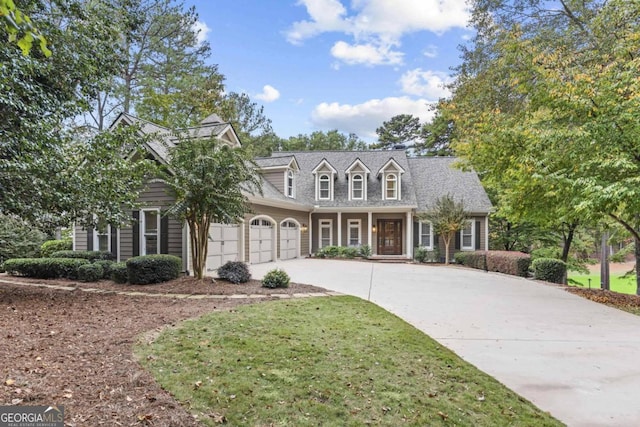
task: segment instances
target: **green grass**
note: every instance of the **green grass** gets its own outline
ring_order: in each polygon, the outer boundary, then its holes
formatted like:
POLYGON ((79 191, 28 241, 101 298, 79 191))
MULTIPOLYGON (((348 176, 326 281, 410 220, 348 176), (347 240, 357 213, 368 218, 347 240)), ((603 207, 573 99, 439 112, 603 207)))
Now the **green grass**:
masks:
POLYGON ((402 320, 375 305, 353 297, 344 296, 268 302, 240 307, 235 311, 213 313, 166 330, 152 342, 137 345, 136 354, 142 364, 151 371, 158 381, 207 425, 215 425, 215 417, 224 416, 230 426, 355 426, 370 425, 399 426, 453 425, 464 426, 557 426, 559 422, 402 320))
MULTIPOLYGON (((610 274, 610 290, 621 293, 630 294, 636 294, 636 278, 634 274, 627 277, 622 277, 622 274, 610 274)), ((589 279, 591 279, 591 288, 600 288, 600 274, 590 275, 579 275, 570 273, 568 278, 569 280, 569 285, 576 286, 581 286, 587 288, 589 287, 589 279)))

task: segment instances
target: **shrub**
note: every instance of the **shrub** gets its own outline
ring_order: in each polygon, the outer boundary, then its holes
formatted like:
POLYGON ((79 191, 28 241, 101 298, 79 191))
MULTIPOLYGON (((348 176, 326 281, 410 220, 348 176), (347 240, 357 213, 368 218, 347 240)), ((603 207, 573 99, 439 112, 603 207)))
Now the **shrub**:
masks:
POLYGON ((81 259, 85 259, 91 262, 99 260, 113 260, 114 258, 113 253, 106 251, 80 251, 64 250, 54 252, 49 256, 52 258, 66 258, 81 259))
POLYGON ((285 288, 289 286, 290 278, 287 273, 283 270, 277 269, 268 271, 262 280, 262 286, 268 288, 285 288))
POLYGON ((72 239, 66 238, 67 239, 55 240, 51 240, 44 242, 41 246, 40 251, 42 257, 50 257, 52 253, 60 251, 68 251, 72 250, 72 239))
POLYGON ((487 271, 487 252, 483 251, 473 251, 471 252, 459 252, 454 254, 454 261, 459 264, 461 264, 471 268, 479 269, 487 271))
POLYGON ((251 275, 248 267, 246 263, 238 261, 229 261, 217 269, 217 273, 219 278, 227 280, 235 284, 241 283, 245 283, 251 279, 251 275))
POLYGON ((78 268, 82 265, 90 263, 86 260, 82 259, 72 259, 36 258, 20 258, 16 259, 10 259, 4 262, 3 267, 8 274, 43 279, 67 278, 76 280, 78 277, 78 268))
POLYGON ((110 279, 117 283, 123 284, 128 282, 128 271, 126 262, 119 262, 117 263, 113 263, 110 267, 110 279))
POLYGON ((172 255, 147 255, 145 256, 139 256, 131 258, 126 261, 129 283, 134 284, 150 284, 168 281, 179 277, 182 267, 182 262, 180 258, 172 255))
POLYGON ((366 258, 372 255, 372 251, 370 246, 368 245, 363 245, 359 247, 359 255, 366 258))
POLYGON ((317 256, 323 258, 334 258, 339 256, 340 254, 340 247, 336 246, 327 246, 322 248, 317 252, 317 256))
POLYGON ((339 256, 345 258, 352 259, 358 256, 359 252, 358 248, 354 247, 339 247, 339 256))
POLYGON ((426 248, 422 247, 418 247, 414 249, 414 260, 419 263, 423 263, 426 262, 428 256, 427 252, 428 252, 426 248))
POLYGON ((531 263, 531 255, 520 252, 510 251, 490 251, 486 253, 486 265, 488 270, 491 271, 524 277, 528 276, 529 267, 531 263))
POLYGON ((89 263, 78 266, 78 280, 85 282, 95 282, 103 278, 104 270, 102 266, 98 264, 94 264, 89 263))
POLYGON ((103 270, 103 274, 102 278, 105 279, 110 279, 111 277, 111 271, 112 267, 115 263, 114 261, 106 260, 99 260, 94 262, 94 264, 99 265, 101 266, 103 270))
POLYGON ((6 260, 14 258, 35 258, 40 256, 40 246, 46 239, 46 235, 31 224, 13 216, 0 214, 0 265, 6 260))
POLYGON ((454 262, 457 264, 465 265, 465 263, 467 256, 470 253, 468 252, 458 252, 454 254, 454 262))
POLYGON ((537 258, 532 263, 532 268, 536 279, 547 281, 549 282, 562 284, 564 283, 567 269, 566 263, 561 260, 550 258, 537 258))

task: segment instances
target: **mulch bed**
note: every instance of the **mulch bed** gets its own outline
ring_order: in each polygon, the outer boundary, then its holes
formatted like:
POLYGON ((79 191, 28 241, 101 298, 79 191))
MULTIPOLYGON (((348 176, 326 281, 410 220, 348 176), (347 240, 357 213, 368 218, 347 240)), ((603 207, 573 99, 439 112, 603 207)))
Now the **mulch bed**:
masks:
POLYGON ((592 301, 620 308, 627 308, 640 309, 640 296, 620 293, 601 289, 588 289, 577 287, 568 287, 566 291, 579 295, 592 301))
MULTIPOLYGON (((228 310, 242 304, 255 303, 271 299, 203 299, 160 298, 50 289, 0 283, 0 405, 65 405, 65 426, 202 426, 200 422, 187 412, 144 371, 133 358, 132 347, 143 333, 160 329, 184 319, 195 317, 216 310, 228 310)), ((146 292, 200 293, 213 294, 299 293, 325 291, 317 287, 293 284, 287 290, 262 289, 257 281, 237 286, 220 280, 215 283, 195 283, 193 278, 182 278, 170 283, 144 286, 119 285, 105 281, 85 285, 108 290, 134 290, 146 292)), ((86 286, 76 282, 63 280, 43 281, 0 275, 0 279, 27 281, 75 287, 86 286)))

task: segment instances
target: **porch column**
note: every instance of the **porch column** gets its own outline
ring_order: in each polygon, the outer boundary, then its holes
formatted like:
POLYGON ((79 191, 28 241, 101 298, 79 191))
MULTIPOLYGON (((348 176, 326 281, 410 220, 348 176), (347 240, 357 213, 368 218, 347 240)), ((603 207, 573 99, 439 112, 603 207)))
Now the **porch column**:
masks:
POLYGON ((337 212, 337 246, 342 246, 342 242, 341 223, 341 212, 337 212))
POLYGON ((312 255, 313 239, 312 241, 313 236, 312 231, 313 233, 312 220, 312 212, 309 212, 308 219, 308 255, 312 255))
POLYGON ((489 215, 488 213, 486 217, 485 215, 485 251, 489 251, 489 215))
POLYGON ((413 224, 412 217, 412 212, 410 211, 406 213, 406 252, 407 258, 412 259, 413 257, 413 240, 412 242, 413 233, 412 228, 413 224))
POLYGON ((372 219, 372 213, 370 210, 368 213, 368 225, 367 223, 368 229, 368 244, 371 249, 371 252, 373 255, 374 247, 372 240, 372 226, 373 228, 372 219))

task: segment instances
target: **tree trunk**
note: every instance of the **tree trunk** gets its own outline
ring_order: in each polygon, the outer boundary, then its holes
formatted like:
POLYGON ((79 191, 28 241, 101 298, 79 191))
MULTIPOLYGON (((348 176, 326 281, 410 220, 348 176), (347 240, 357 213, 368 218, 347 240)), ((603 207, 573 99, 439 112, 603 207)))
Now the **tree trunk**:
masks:
POLYGON ((449 263, 449 247, 451 239, 451 233, 445 233, 443 236, 443 238, 445 246, 445 265, 448 265, 449 263))
POLYGON ((562 253, 561 260, 566 263, 570 252, 570 248, 575 234, 575 231, 578 225, 577 223, 572 223, 568 225, 569 230, 567 234, 563 236, 563 249, 562 253))

